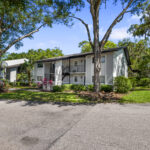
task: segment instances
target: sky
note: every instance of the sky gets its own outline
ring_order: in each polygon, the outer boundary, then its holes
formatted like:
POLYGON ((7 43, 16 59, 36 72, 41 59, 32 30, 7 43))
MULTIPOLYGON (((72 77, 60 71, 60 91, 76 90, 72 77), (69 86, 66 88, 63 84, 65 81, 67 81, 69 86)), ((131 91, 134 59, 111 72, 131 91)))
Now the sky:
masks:
MULTIPOLYGON (((83 41, 84 40, 88 40, 88 38, 86 30, 82 23, 81 23, 77 20, 73 20, 74 24, 72 27, 68 27, 64 25, 60 24, 54 24, 52 28, 47 27, 43 28, 38 32, 33 35, 34 39, 29 39, 27 38, 22 41, 24 45, 17 50, 13 47, 9 49, 8 53, 15 52, 19 53, 22 52, 26 52, 30 49, 40 49, 38 48, 45 49, 49 48, 51 49, 56 47, 60 48, 65 55, 68 54, 79 53, 82 51, 81 50, 78 46, 79 42, 83 41)), ((131 36, 127 31, 131 24, 139 23, 139 16, 135 15, 126 14, 121 22, 116 25, 113 29, 113 30, 109 39, 110 40, 116 43, 120 40, 124 39, 125 38, 132 38, 132 34, 131 36)), ((109 2, 106 8, 106 10, 103 6, 100 10, 100 40, 112 22, 122 9, 122 6, 119 4, 115 6, 110 3, 109 2)), ((93 34, 92 19, 90 12, 89 6, 87 3, 85 7, 79 12, 74 15, 81 18, 87 23, 88 23, 91 34, 92 39, 93 38, 93 34)))

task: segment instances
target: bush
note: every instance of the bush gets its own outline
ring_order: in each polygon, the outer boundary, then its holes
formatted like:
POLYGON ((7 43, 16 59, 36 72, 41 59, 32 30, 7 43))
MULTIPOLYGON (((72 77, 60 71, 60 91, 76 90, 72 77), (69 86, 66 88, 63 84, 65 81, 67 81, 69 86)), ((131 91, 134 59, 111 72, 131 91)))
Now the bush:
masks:
POLYGON ((129 79, 125 77, 121 76, 117 77, 116 77, 114 81, 114 87, 116 92, 121 93, 127 93, 130 89, 131 91, 132 85, 129 79))
POLYGON ((72 84, 63 84, 62 86, 63 90, 67 90, 65 91, 70 90, 71 90, 71 88, 72 84))
POLYGON ((111 85, 101 85, 100 90, 106 92, 112 92, 113 90, 113 86, 111 85))
POLYGON ((0 80, 0 92, 4 92, 8 91, 9 87, 9 84, 7 80, 0 80))
POLYGON ((63 86, 61 86, 55 85, 57 86, 53 86, 53 92, 62 92, 63 90, 63 86))
POLYGON ((141 78, 139 82, 139 85, 142 86, 146 87, 150 87, 150 78, 141 78))
POLYGON ((30 85, 34 88, 36 88, 37 87, 37 83, 33 83, 30 85))
POLYGON ((134 77, 130 77, 129 79, 131 83, 133 88, 137 86, 137 79, 134 77))
POLYGON ((94 89, 94 86, 92 85, 87 85, 87 89, 88 91, 92 91, 93 93, 94 89))
POLYGON ((78 84, 72 84, 71 87, 71 89, 77 92, 78 91, 86 91, 86 86, 78 84))

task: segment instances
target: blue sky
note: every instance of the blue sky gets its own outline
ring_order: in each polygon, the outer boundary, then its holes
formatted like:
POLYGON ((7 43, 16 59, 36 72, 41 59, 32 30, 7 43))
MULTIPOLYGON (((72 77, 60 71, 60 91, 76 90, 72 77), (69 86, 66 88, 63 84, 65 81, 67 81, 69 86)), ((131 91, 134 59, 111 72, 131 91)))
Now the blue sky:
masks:
MULTIPOLYGON (((17 53, 21 52, 25 52, 29 50, 30 49, 36 49, 40 48, 44 49, 58 47, 62 50, 64 54, 69 54, 78 53, 82 50, 78 47, 78 43, 84 40, 88 40, 87 34, 85 28, 79 21, 75 20, 74 21, 74 25, 71 27, 67 27, 61 24, 62 25, 55 24, 54 23, 53 28, 50 28, 46 27, 42 29, 37 33, 34 34, 34 39, 24 39, 23 42, 24 46, 17 50, 13 47, 7 52, 17 52, 17 53)), ((138 23, 139 21, 139 17, 135 15, 131 16, 130 14, 126 14, 121 22, 115 26, 111 35, 109 39, 110 40, 116 43, 124 38, 126 38, 133 37, 127 33, 127 29, 129 28, 131 24, 138 23)), ((108 3, 106 10, 103 6, 100 11, 100 38, 102 37, 113 20, 118 14, 122 9, 122 7, 119 3, 117 6, 112 5, 112 3, 108 3)), ((85 22, 89 24, 89 27, 92 35, 93 28, 92 27, 92 21, 91 16, 89 10, 89 5, 87 4, 82 10, 81 12, 76 13, 76 17, 81 17, 85 22)))

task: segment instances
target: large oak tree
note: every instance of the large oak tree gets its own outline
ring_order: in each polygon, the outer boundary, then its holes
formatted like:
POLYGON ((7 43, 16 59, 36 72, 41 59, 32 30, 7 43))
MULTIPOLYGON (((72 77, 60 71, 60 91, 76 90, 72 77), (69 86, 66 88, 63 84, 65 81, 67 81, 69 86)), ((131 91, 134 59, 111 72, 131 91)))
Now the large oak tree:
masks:
POLYGON ((32 38, 34 33, 38 32, 42 27, 47 26, 51 27, 55 23, 62 23, 68 25, 69 23, 70 18, 67 17, 72 14, 71 11, 74 7, 77 12, 83 4, 80 0, 76 1, 72 0, 67 1, 61 0, 0 0, 0 59, 4 53, 5 54, 13 45, 17 48, 18 48, 24 44, 21 41, 25 38, 32 38))
POLYGON ((121 21, 126 13, 131 13, 133 14, 138 12, 139 13, 142 6, 142 5, 146 5, 148 1, 146 0, 107 0, 86 0, 87 4, 88 2, 90 12, 92 17, 93 25, 93 35, 94 39, 92 40, 90 33, 90 31, 87 23, 82 19, 78 17, 74 16, 69 16, 80 21, 85 27, 87 31, 89 41, 91 46, 94 53, 94 88, 95 92, 99 92, 100 86, 100 77, 99 77, 101 69, 101 62, 100 64, 101 55, 103 48, 105 44, 108 40, 114 26, 121 21), (103 13, 99 10, 101 10, 103 3, 106 7, 107 5, 107 3, 112 3, 112 11, 113 9, 113 4, 115 5, 119 3, 123 4, 122 5, 122 11, 120 12, 118 12, 118 14, 114 20, 112 22, 108 28, 106 32, 101 40, 100 39, 99 28, 100 30, 99 17, 100 13, 103 13))

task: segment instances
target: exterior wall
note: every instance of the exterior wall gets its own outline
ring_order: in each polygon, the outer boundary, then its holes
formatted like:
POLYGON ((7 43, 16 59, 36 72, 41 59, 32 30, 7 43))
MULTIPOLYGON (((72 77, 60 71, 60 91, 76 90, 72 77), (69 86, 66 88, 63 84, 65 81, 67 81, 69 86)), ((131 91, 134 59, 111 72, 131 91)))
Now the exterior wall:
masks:
MULTIPOLYGON (((93 84, 92 77, 93 79, 94 73, 94 68, 93 57, 95 56, 91 55, 88 55, 90 56, 86 56, 86 83, 87 85, 92 84, 93 84)), ((105 57, 105 62, 103 63, 101 63, 101 69, 100 76, 105 76, 105 84, 106 82, 106 67, 107 57, 106 56, 108 55, 101 55, 105 57)))
POLYGON ((128 68, 126 59, 123 48, 122 50, 121 50, 114 52, 113 57, 113 78, 117 77, 118 76, 123 76, 128 77, 128 68))
POLYGON ((16 82, 17 76, 17 68, 11 68, 10 71, 10 82, 16 82))
POLYGON ((35 82, 37 82, 39 77, 41 77, 43 80, 44 76, 44 62, 43 64, 43 68, 38 68, 37 64, 39 63, 35 63, 34 66, 34 68, 32 72, 32 80, 33 78, 35 82))
POLYGON ((58 61, 56 61, 55 66, 55 85, 61 85, 62 83, 62 60, 58 61))
MULTIPOLYGON (((86 57, 72 58, 63 60, 59 60, 52 62, 51 63, 54 64, 55 64, 55 72, 53 74, 55 78, 53 83, 56 85, 67 84, 84 84, 86 85, 93 84, 94 68, 93 57, 95 56, 91 55, 87 55, 86 57), (81 67, 79 70, 75 67, 79 68, 77 67, 80 66, 85 67, 83 71, 81 67), (70 73, 70 75, 68 74, 65 73, 70 73), (80 71, 81 68, 82 71, 80 71), (70 68, 69 66, 70 63, 70 68), (62 80, 63 77, 63 82, 62 80)), ((102 54, 102 57, 105 57, 105 61, 103 62, 101 62, 101 71, 100 75, 101 83, 103 84, 107 84, 112 85, 114 77, 121 76, 121 75, 124 76, 128 77, 128 68, 126 59, 123 49, 113 52, 110 52, 102 54), (102 81, 103 79, 103 83, 102 81)), ((35 64, 34 70, 33 72, 35 81, 37 81, 37 77, 41 75, 43 79, 47 73, 48 77, 51 73, 50 67, 50 63, 50 62, 43 63, 43 68, 37 68, 37 64, 35 64)))
POLYGON ((113 52, 109 53, 106 55, 106 79, 105 77, 106 81, 105 79, 106 84, 112 85, 113 83, 113 52))

